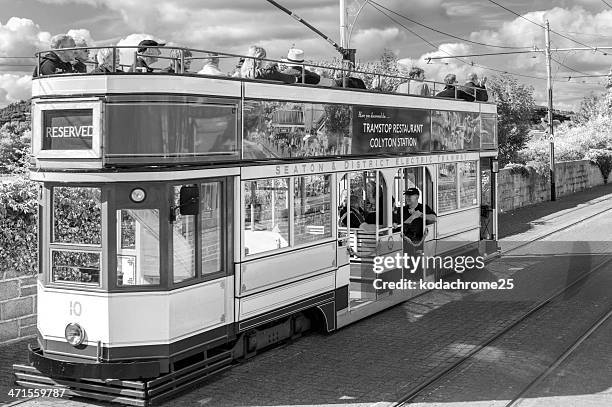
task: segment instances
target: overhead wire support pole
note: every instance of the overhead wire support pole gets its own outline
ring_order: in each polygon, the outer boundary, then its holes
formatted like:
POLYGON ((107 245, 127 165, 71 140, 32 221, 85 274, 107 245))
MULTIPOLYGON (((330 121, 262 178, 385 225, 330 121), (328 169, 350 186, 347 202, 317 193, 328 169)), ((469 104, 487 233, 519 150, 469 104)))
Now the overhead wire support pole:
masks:
POLYGON ((551 190, 550 197, 551 201, 556 201, 556 189, 555 168, 554 145, 553 109, 553 101, 552 78, 551 60, 550 39, 550 29, 548 20, 545 21, 545 40, 546 44, 545 53, 546 59, 547 81, 548 107, 548 128, 550 144, 550 186, 551 190))

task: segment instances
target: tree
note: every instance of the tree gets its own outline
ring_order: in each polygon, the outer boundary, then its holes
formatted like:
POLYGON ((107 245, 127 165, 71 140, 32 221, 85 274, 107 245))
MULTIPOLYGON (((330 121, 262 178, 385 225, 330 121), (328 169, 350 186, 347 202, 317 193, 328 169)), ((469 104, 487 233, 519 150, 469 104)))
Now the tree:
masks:
POLYGON ((503 167, 508 163, 516 161, 518 151, 522 149, 527 141, 530 128, 530 121, 535 105, 533 87, 519 83, 516 78, 510 75, 505 74, 498 76, 494 76, 488 83, 487 88, 497 101, 498 121, 498 134, 499 156, 500 163, 503 167))

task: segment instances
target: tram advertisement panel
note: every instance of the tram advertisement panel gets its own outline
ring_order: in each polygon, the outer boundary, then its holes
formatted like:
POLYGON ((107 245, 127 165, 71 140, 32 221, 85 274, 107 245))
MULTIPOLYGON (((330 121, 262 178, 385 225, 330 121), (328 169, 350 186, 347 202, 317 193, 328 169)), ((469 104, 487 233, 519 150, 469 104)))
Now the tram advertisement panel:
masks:
POLYGON ((93 109, 64 109, 62 110, 48 110, 43 112, 43 150, 87 150, 92 149, 93 131, 93 109))
POLYGON ((430 151, 430 130, 431 116, 429 110, 363 106, 354 106, 352 121, 352 148, 351 153, 355 155, 383 153, 400 154, 430 151))
POLYGON ((433 151, 449 151, 480 150, 480 119, 478 113, 470 112, 442 111, 435 110, 432 114, 432 145, 433 151))

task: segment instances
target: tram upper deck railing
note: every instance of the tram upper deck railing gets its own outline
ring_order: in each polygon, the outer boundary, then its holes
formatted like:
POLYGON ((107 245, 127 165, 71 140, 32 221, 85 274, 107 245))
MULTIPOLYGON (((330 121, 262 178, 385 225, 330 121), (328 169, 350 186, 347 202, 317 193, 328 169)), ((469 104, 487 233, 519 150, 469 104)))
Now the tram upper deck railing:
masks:
MULTIPOLYGON (((47 77, 53 75, 125 74, 155 73, 167 75, 217 77, 253 80, 261 79, 257 71, 260 64, 267 63, 268 67, 276 65, 282 71, 282 67, 298 67, 301 72, 294 83, 309 84, 308 70, 315 73, 320 77, 319 83, 309 83, 323 87, 359 89, 363 91, 404 94, 409 94, 413 96, 439 97, 488 103, 482 96, 486 94, 486 88, 455 84, 449 86, 445 83, 436 81, 415 79, 405 75, 400 75, 384 72, 353 69, 347 70, 336 64, 319 64, 312 62, 299 62, 255 57, 237 54, 189 48, 165 46, 100 46, 96 47, 79 47, 48 50, 36 53, 36 66, 33 78, 47 77), (41 74, 41 65, 49 62, 48 55, 69 61, 66 66, 77 61, 73 55, 79 51, 86 51, 89 56, 82 66, 87 67, 86 73, 77 71, 41 74), (209 61, 213 58, 224 61, 237 61, 234 65, 234 75, 228 70, 227 74, 219 75, 211 75, 190 70, 190 65, 202 61, 209 61), (154 66, 138 66, 136 61, 152 58, 156 60, 168 61, 169 65, 162 68, 154 66), (101 64, 96 56, 101 50, 105 50, 106 60, 101 64), (235 71, 243 62, 252 68, 252 72, 238 69, 238 75, 235 71), (120 63, 126 56, 132 60, 131 64, 120 63), (158 50, 160 55, 152 55, 150 50, 158 50), (363 81, 364 88, 358 88, 359 80, 363 81), (411 83, 418 91, 410 90, 411 83), (441 92, 447 90, 443 96, 436 96, 441 92), (138 52, 146 47, 148 51, 138 52), (97 54, 92 59, 91 54, 97 54)), ((262 78, 267 81, 274 80, 269 78, 262 78)))
MULTIPOLYGON (((485 151, 490 155, 497 150, 496 105, 488 103, 475 103, 425 95, 397 95, 384 88, 380 91, 344 89, 335 86, 301 85, 277 85, 265 80, 211 76, 207 80, 205 75, 185 71, 189 61, 204 58, 195 54, 209 51, 175 48, 173 56, 154 56, 172 62, 172 72, 118 72, 118 53, 127 52, 137 58, 145 54, 130 47, 107 47, 113 66, 106 76, 91 72, 41 75, 34 82, 32 115, 33 151, 37 167, 52 169, 100 169, 104 168, 191 165, 206 165, 219 162, 242 163, 247 161, 325 159, 344 157, 400 156, 452 152, 485 151)), ((368 73, 365 81, 390 84, 392 78, 398 83, 406 77, 381 73, 368 73)), ((341 72, 339 81, 344 82, 341 68, 303 63, 296 65, 309 69, 320 67, 341 72)), ((226 53, 219 57, 238 58, 242 56, 226 53)), ((277 64, 288 62, 265 59, 277 64)), ((44 54, 38 54, 39 61, 45 59, 44 54)), ((434 90, 437 82, 428 82, 434 90)), ((351 71, 351 76, 362 71, 351 71)))

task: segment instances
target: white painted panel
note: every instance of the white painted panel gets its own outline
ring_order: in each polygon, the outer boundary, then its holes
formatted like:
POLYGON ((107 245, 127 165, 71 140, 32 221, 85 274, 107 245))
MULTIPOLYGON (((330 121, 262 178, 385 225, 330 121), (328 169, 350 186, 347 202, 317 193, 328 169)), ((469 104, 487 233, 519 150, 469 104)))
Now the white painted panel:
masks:
POLYGON ((407 95, 398 95, 369 92, 322 88, 245 82, 245 98, 276 99, 303 102, 357 104, 364 105, 432 109, 476 112, 480 112, 480 104, 476 103, 438 98, 418 97, 407 95))
POLYGON ((114 295, 109 298, 109 311, 112 316, 110 330, 110 340, 113 346, 145 344, 161 344, 168 343, 170 322, 169 307, 170 296, 166 293, 146 292, 148 293, 135 293, 114 295))
POLYGON ((317 246, 242 263, 240 271, 240 294, 245 295, 283 284, 288 282, 335 266, 336 252, 335 243, 328 243, 328 244, 317 246))
POLYGON ((346 265, 339 268, 336 272, 336 288, 348 285, 349 284, 350 272, 350 265, 346 265))
POLYGON ((37 326, 44 338, 65 341, 65 328, 68 323, 78 323, 86 331, 86 343, 95 345, 99 341, 109 343, 109 313, 106 293, 85 293, 68 290, 51 289, 45 288, 38 282, 37 311, 37 326))
POLYGON ((476 228, 462 233, 439 240, 436 245, 436 255, 441 255, 445 253, 458 248, 466 245, 472 243, 479 241, 480 233, 480 229, 476 228))
POLYGON ((147 75, 125 74, 127 75, 107 75, 64 76, 34 79, 32 83, 32 97, 55 95, 76 95, 110 93, 119 94, 142 93, 174 93, 198 95, 208 95, 228 97, 241 97, 241 81, 227 80, 193 76, 147 75))
POLYGON ((334 271, 328 273, 296 282, 274 289, 252 295, 238 300, 240 309, 239 320, 243 320, 278 308, 319 294, 333 290, 335 287, 335 280, 334 271))
MULTIPOLYGON (((232 168, 202 169, 193 170, 154 172, 112 172, 104 173, 54 172, 36 171, 31 173, 31 179, 36 181, 45 182, 124 182, 147 181, 170 181, 178 179, 184 180, 217 177, 222 177, 236 175, 240 174, 240 169, 236 167, 232 168)), ((98 160, 97 165, 101 165, 98 160)), ((66 167, 64 162, 63 167, 66 167)))
POLYGON ((169 313, 170 319, 170 340, 175 341, 199 332, 223 325, 234 319, 231 310, 226 301, 227 294, 232 295, 233 278, 224 278, 174 291, 170 297, 170 309, 169 313))
POLYGON ((437 237, 440 238, 466 231, 480 226, 480 207, 449 214, 443 214, 438 216, 437 229, 437 237))

